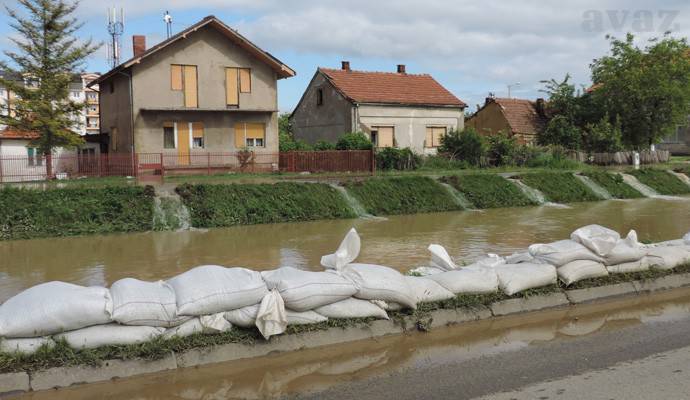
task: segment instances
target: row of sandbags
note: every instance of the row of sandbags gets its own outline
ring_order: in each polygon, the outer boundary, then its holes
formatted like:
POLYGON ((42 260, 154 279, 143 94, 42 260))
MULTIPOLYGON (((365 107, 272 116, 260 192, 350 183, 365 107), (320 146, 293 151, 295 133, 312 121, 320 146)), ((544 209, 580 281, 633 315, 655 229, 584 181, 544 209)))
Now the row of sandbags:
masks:
POLYGON ((256 326, 265 338, 284 332, 288 324, 310 324, 324 322, 329 318, 388 317, 386 311, 416 307, 417 303, 444 300, 460 294, 494 293, 500 290, 510 295, 532 288, 555 284, 559 278, 566 284, 611 273, 638 271, 652 267, 667 269, 690 261, 690 247, 682 240, 649 246, 639 244, 633 230, 623 240, 615 231, 594 225, 575 230, 569 240, 529 246, 528 251, 507 257, 490 255, 460 268, 441 245, 430 245, 431 266, 413 270, 415 276, 405 276, 393 269, 383 266, 353 263, 360 251, 360 239, 354 229, 349 232, 336 252, 321 259, 326 271, 315 272, 286 267, 264 272, 216 266, 200 266, 166 281, 148 282, 127 278, 115 282, 110 288, 81 286, 60 282, 50 282, 30 288, 8 300, 0 309, 0 351, 30 351, 42 344, 52 342, 51 336, 63 339, 74 348, 92 348, 105 345, 142 343, 156 337, 187 336, 196 333, 214 333, 229 331, 233 326, 246 327, 256 326))

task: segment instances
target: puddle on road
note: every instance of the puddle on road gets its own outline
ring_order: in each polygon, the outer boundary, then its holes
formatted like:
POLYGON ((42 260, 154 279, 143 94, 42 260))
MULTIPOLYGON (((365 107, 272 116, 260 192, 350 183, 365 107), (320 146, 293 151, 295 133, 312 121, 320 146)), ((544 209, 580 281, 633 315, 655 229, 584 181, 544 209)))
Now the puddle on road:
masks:
POLYGON ((253 359, 180 370, 110 382, 52 391, 27 394, 20 398, 37 400, 124 399, 146 400, 161 399, 201 400, 277 398, 293 394, 322 391, 343 382, 365 379, 409 368, 417 369, 519 349, 536 343, 575 338, 607 330, 613 330, 644 323, 651 323, 684 319, 690 314, 690 289, 680 289, 650 296, 643 296, 526 315, 506 317, 463 324, 426 333, 414 333, 269 356, 253 359))

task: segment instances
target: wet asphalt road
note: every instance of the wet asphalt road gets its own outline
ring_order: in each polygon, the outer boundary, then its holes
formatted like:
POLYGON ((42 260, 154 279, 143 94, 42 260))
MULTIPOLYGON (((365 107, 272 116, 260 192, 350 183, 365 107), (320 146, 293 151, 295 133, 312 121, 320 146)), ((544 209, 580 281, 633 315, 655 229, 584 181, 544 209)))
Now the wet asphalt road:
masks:
POLYGON ((643 324, 612 330, 607 330, 587 336, 553 341, 529 346, 521 349, 469 360, 439 364, 427 364, 360 381, 342 383, 323 392, 292 396, 291 399, 393 399, 397 400, 418 399, 490 399, 503 400, 520 399, 559 400, 582 399, 586 400, 690 399, 690 315, 681 320, 643 324))

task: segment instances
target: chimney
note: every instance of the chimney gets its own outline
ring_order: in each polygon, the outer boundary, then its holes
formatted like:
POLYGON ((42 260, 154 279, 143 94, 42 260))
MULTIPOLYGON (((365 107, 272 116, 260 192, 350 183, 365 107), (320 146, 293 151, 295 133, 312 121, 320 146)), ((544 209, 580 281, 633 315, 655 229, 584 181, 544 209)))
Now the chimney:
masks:
POLYGON ((543 117, 546 117, 546 113, 545 100, 542 98, 538 98, 536 101, 535 107, 538 114, 543 117))
POLYGON ((348 61, 342 61, 341 64, 341 69, 345 71, 350 71, 350 62, 348 61))
POLYGON ((405 74, 406 72, 406 66, 403 64, 398 64, 397 67, 397 73, 401 74, 405 74))
POLYGON ((146 37, 143 35, 134 35, 132 36, 133 46, 133 53, 134 57, 138 57, 146 51, 146 37))

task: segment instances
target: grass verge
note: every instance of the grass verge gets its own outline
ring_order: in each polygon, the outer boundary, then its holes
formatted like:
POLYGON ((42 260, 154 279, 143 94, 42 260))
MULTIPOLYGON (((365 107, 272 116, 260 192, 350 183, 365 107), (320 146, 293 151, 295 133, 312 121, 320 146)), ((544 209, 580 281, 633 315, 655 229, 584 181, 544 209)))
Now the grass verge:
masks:
POLYGON ((586 186, 570 172, 543 172, 541 173, 531 173, 520 175, 520 179, 527 185, 542 192, 549 201, 560 203, 566 203, 590 201, 597 201, 601 199, 590 189, 586 186))
POLYGON ((480 209, 507 207, 514 207, 538 205, 531 200, 517 187, 506 179, 498 175, 490 174, 473 174, 471 175, 457 175, 442 177, 442 182, 449 184, 459 191, 476 207, 480 209))
POLYGON ((653 189, 658 193, 664 195, 673 195, 690 194, 690 187, 683 182, 677 177, 671 174, 665 170, 661 170, 652 168, 643 168, 645 169, 631 170, 626 172, 634 176, 643 184, 653 189))
POLYGON ((374 178, 359 182, 349 182, 344 185, 350 194, 354 196, 369 213, 376 215, 410 214, 461 210, 462 208, 455 200, 447 190, 431 178, 422 176, 410 176, 394 178, 374 178))
POLYGON ((631 199, 644 197, 641 193, 624 182, 624 181, 621 175, 617 173, 610 173, 603 171, 591 171, 583 173, 583 174, 602 187, 614 198, 619 199, 631 199))

